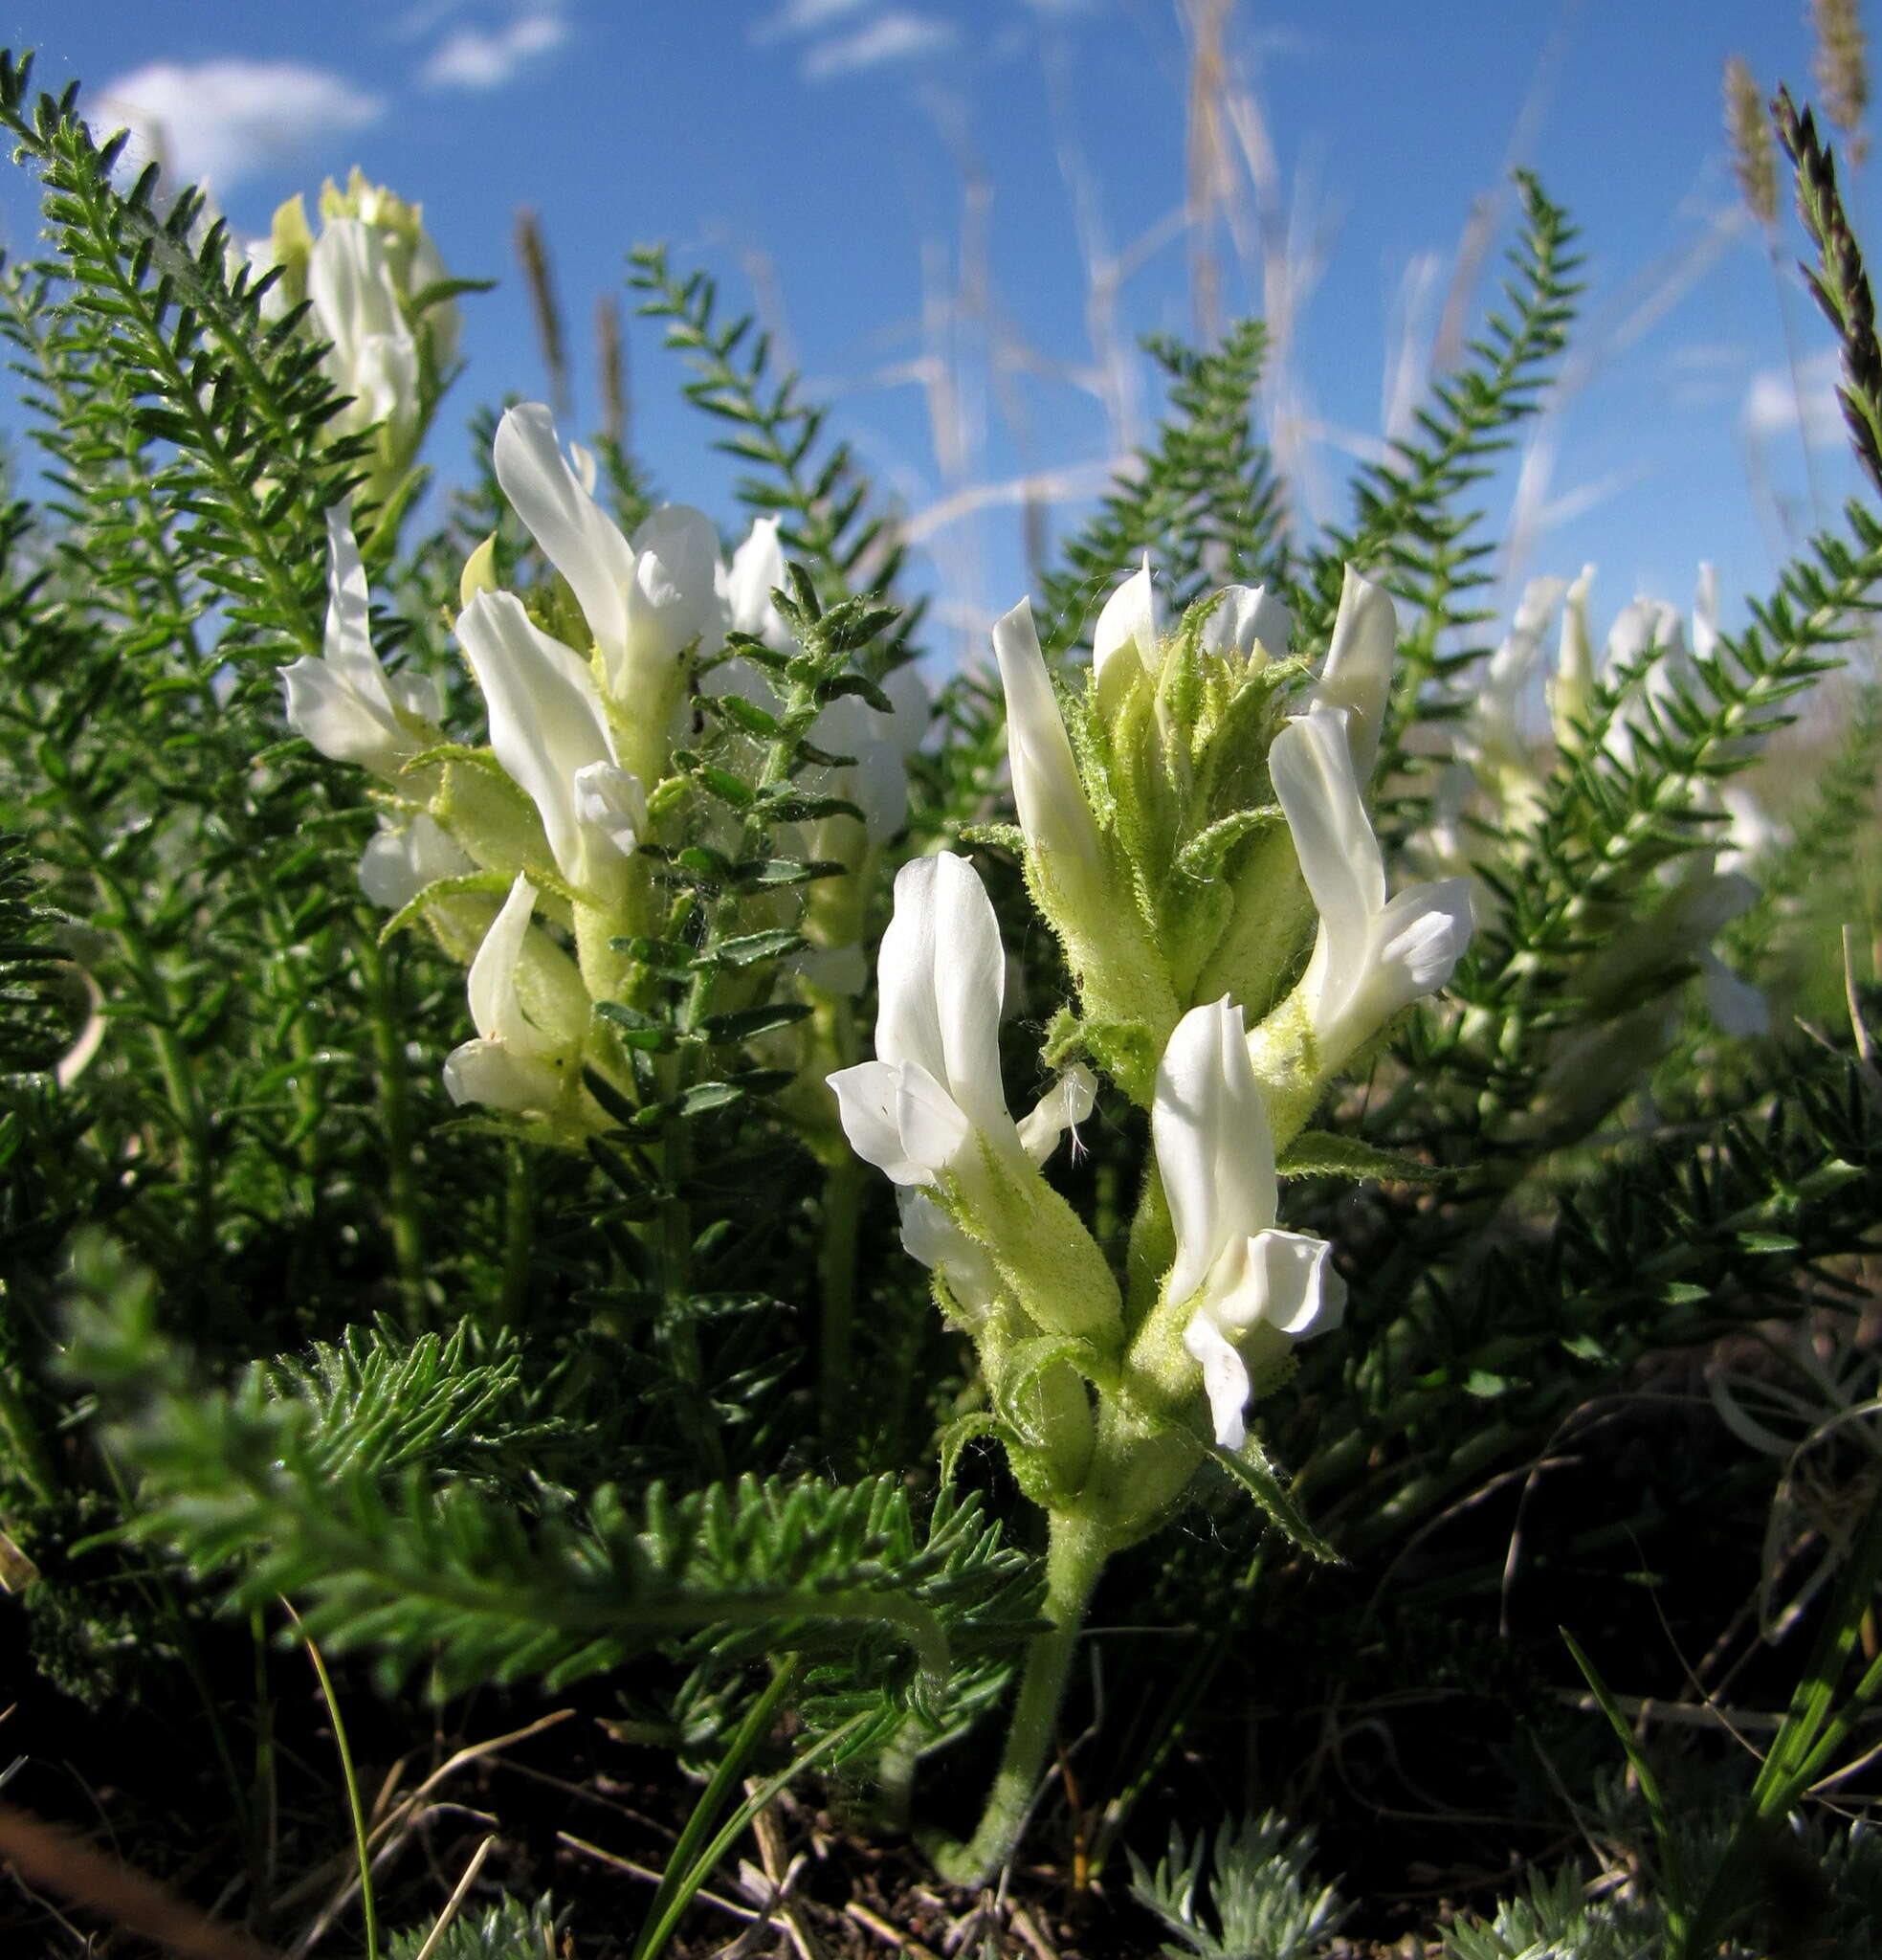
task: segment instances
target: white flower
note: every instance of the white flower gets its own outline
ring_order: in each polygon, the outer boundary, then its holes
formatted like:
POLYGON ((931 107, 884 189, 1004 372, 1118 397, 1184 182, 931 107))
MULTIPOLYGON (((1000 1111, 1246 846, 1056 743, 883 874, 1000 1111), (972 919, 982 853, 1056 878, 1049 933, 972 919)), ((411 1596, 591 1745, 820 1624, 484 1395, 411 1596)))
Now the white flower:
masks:
POLYGON ((1140 671, 1155 676, 1159 668, 1162 620, 1146 552, 1140 569, 1117 588, 1101 610, 1094 630, 1093 664, 1100 707, 1108 714, 1114 712, 1119 698, 1140 671))
POLYGON ((371 644, 367 581, 351 527, 349 504, 343 501, 327 512, 329 600, 321 657, 303 657, 283 670, 286 718, 294 730, 330 759, 356 764, 388 779, 397 777, 406 762, 439 739, 433 724, 439 711, 434 690, 425 680, 387 676, 371 644))
POLYGON ((536 892, 525 877, 519 876, 469 969, 468 996, 476 1037, 454 1050, 444 1064, 444 1083, 454 1103, 473 1102, 504 1110, 547 1109, 557 1101, 565 1082, 563 1045, 529 1019, 519 990, 519 973, 530 930, 536 892))
POLYGON ((1716 798, 1729 818, 1716 867, 1722 873, 1743 873, 1753 869, 1785 841, 1788 833, 1770 813, 1755 792, 1740 783, 1729 782, 1719 787, 1716 798))
POLYGON ((1355 775, 1362 786, 1369 782, 1376 763, 1396 653, 1397 616, 1391 595, 1348 565, 1344 569, 1342 589, 1328 653, 1319 681, 1309 699, 1311 707, 1346 713, 1346 737, 1351 748, 1355 775))
POLYGON ((1687 647, 1684 623, 1677 608, 1668 602, 1637 597, 1618 614, 1608 634, 1605 655, 1604 680, 1612 687, 1621 667, 1634 664, 1652 648, 1660 650, 1613 712, 1603 742, 1607 752, 1625 768, 1636 765, 1641 738, 1655 739, 1659 733, 1657 710, 1672 701, 1692 676, 1692 657, 1687 647))
POLYGON ((338 390, 354 400, 329 426, 334 434, 355 434, 380 422, 389 426, 395 444, 402 444, 414 430, 418 416, 419 356, 417 346, 404 316, 384 233, 363 218, 338 217, 327 221, 308 259, 307 289, 318 329, 332 345, 323 366, 338 390))
POLYGON ((477 869, 475 862, 434 819, 421 811, 395 827, 383 825, 365 849, 358 873, 360 887, 369 901, 391 911, 401 910, 429 886, 442 880, 468 875, 477 869))
POLYGON ((1302 874, 1321 919, 1318 934, 1300 990, 1314 1029, 1321 1072, 1337 1068, 1402 1009, 1446 983, 1467 946, 1472 926, 1468 879, 1458 878, 1410 887, 1388 902, 1383 855, 1362 805, 1343 714, 1319 706, 1283 728, 1271 746, 1270 765, 1273 785, 1292 832, 1302 874))
POLYGON ((1520 706, 1540 658, 1542 638, 1556 607, 1568 588, 1561 579, 1546 577, 1529 581, 1517 607, 1508 635, 1487 663, 1476 690, 1460 746, 1484 773, 1517 771, 1533 774, 1531 748, 1520 726, 1520 706))
POLYGON ((566 581, 602 655, 603 670, 609 692, 641 707, 640 691, 653 686, 662 723, 680 653, 700 637, 715 645, 722 637, 718 587, 721 572, 717 533, 708 517, 686 506, 665 505, 646 518, 630 542, 593 498, 559 446, 551 412, 540 403, 509 409, 499 424, 493 453, 500 487, 533 538, 566 581))
POLYGON ((807 770, 799 781, 810 794, 838 796, 854 803, 861 812, 868 840, 880 845, 895 836, 906 823, 908 800, 907 758, 918 748, 929 723, 927 689, 913 662, 895 671, 883 684, 894 707, 886 716, 858 696, 841 696, 820 713, 809 733, 812 744, 827 753, 852 758, 847 762, 807 770))
POLYGON ((1068 1119, 1089 1106, 1076 1088, 1049 1094, 1050 1117, 1030 1116, 1024 1136, 1007 1110, 1000 1077, 998 1038, 1006 965, 991 902, 965 858, 943 853, 911 861, 896 877, 894 912, 879 950, 876 1058, 830 1075, 843 1126, 854 1150, 901 1186, 930 1186, 969 1159, 978 1138, 998 1154, 1043 1162, 1068 1119))
POLYGON ((774 602, 773 591, 786 589, 786 564, 780 537, 780 520, 774 517, 755 520, 745 540, 734 550, 729 567, 719 569, 717 583, 727 630, 746 634, 778 652, 788 653, 792 645, 790 635, 774 602))
POLYGON ((1291 612, 1281 601, 1269 594, 1265 587, 1229 586, 1222 590, 1217 603, 1205 622, 1199 641, 1204 651, 1220 657, 1232 653, 1249 658, 1257 646, 1271 658, 1286 657, 1294 629, 1291 612))
POLYGON ((1281 1358, 1288 1342, 1337 1327, 1344 1310, 1345 1286, 1329 1265, 1330 1246, 1320 1239, 1276 1230, 1277 1188, 1270 1124, 1248 1054, 1242 1009, 1226 999, 1186 1013, 1168 1040, 1157 1078, 1151 1120, 1157 1162, 1174 1226, 1177 1254, 1164 1283, 1164 1299, 1174 1306, 1194 1303, 1182 1341, 1202 1368, 1216 1440, 1223 1449, 1238 1450, 1246 1439, 1244 1412, 1252 1388, 1246 1353, 1262 1362, 1281 1358))
POLYGON ((1522 710, 1541 656, 1542 638, 1555 609, 1567 588, 1564 580, 1539 577, 1527 583, 1516 610, 1509 633, 1489 659, 1477 682, 1470 712, 1458 734, 1455 750, 1469 765, 1475 781, 1490 800, 1499 823, 1507 829, 1524 828, 1532 823, 1541 805, 1543 785, 1533 744, 1522 728, 1522 710))
POLYGON ((557 867, 576 890, 594 894, 637 845, 648 820, 640 781, 618 765, 609 720, 591 672, 575 652, 536 627, 513 593, 479 591, 457 618, 457 635, 485 697, 492 746, 501 767, 537 805, 557 867))
POLYGON ((1595 683, 1595 669, 1586 601, 1595 571, 1594 565, 1586 565, 1566 590, 1556 673, 1546 688, 1546 698, 1556 740, 1565 749, 1576 741, 1576 728, 1586 724, 1595 683))
POLYGON ((948 1215, 945 1210, 921 1188, 904 1186, 897 1192, 903 1249, 941 1280, 953 1301, 970 1325, 977 1325, 991 1312, 1002 1285, 992 1260, 948 1215))
MULTIPOLYGON (((1044 661, 1029 600, 1024 600, 994 625, 992 640, 1006 699, 1008 766, 1020 825, 1045 877, 1064 891, 1073 902, 1097 889, 1104 873, 1100 835, 1082 789, 1070 743, 1044 661)), ((1142 580, 1142 591, 1133 601, 1134 610, 1147 604, 1148 568, 1115 595, 1099 623, 1101 630, 1125 590, 1142 580)), ((1110 659, 1138 657, 1114 650, 1110 659)))

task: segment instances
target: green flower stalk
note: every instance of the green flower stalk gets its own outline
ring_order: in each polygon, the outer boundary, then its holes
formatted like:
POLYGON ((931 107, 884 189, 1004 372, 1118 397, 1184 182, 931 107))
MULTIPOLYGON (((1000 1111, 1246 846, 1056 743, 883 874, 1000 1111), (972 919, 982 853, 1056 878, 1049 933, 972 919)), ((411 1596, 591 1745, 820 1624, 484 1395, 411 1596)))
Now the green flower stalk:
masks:
POLYGON ((1192 608, 1175 635, 1162 634, 1147 564, 1116 591, 1097 621, 1093 669, 1082 693, 1060 703, 1025 604, 993 632, 1008 711, 1008 755, 1030 890, 1068 952, 1080 1018, 1055 1024, 1046 1059, 1084 1050, 1150 1115, 1153 1156, 1130 1236, 1127 1285, 1043 1169, 1060 1137, 1091 1106, 1096 1083, 1074 1065, 1023 1123, 1009 1114, 998 1068, 1004 961, 991 904, 967 861, 944 853, 904 866, 880 953, 875 1058, 830 1077, 850 1146, 899 1187, 904 1247, 932 1271, 938 1305, 974 1344, 989 1406, 962 1418, 946 1451, 970 1433, 997 1437, 1023 1491, 1048 1512, 1047 1632, 1031 1649, 992 1794, 973 1838, 938 1853, 948 1876, 976 1883, 1010 1853, 1047 1748, 1078 1628, 1106 1560, 1167 1520, 1205 1459, 1229 1468, 1303 1545, 1325 1552, 1291 1509, 1247 1425, 1248 1406, 1288 1377, 1295 1342, 1339 1325, 1345 1295, 1324 1241, 1279 1228, 1276 1160, 1338 1073, 1414 1000, 1446 982, 1472 929, 1466 880, 1387 893, 1384 858, 1362 803, 1389 692, 1397 624, 1389 595, 1350 572, 1324 670, 1286 712, 1307 666, 1287 657, 1287 609, 1260 589, 1232 588, 1192 608), (1196 991, 1227 969, 1233 978, 1204 1001, 1196 991))

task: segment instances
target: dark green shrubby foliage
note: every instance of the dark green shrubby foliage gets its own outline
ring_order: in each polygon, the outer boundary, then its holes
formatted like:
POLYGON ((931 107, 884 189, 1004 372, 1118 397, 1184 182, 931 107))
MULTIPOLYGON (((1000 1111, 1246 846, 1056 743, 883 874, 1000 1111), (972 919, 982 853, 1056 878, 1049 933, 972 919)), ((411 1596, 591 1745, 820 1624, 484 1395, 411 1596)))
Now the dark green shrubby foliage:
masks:
MULTIPOLYGON (((44 256, 6 270, 0 312, 33 410, 44 478, 0 515, 0 1525, 43 1679, 102 1709, 178 1697, 212 1721, 253 1867, 262 1837, 229 1733, 271 1719, 220 1691, 203 1657, 215 1642, 289 1636, 366 1659, 401 1736, 421 1737, 432 1704, 483 1685, 586 1696, 712 1777, 647 1925, 653 1951, 743 1824, 739 1779, 811 1766, 898 1812, 919 1754, 963 1734, 996 1703, 1036 1622, 1042 1566, 1007 1485, 971 1447, 940 1478, 936 1439, 978 1392, 896 1234, 887 1189, 798 1117, 777 1042, 814 1021, 789 986, 800 890, 833 873, 792 840, 839 806, 804 789, 820 708, 879 688, 919 648, 921 611, 895 598, 902 552, 856 460, 703 278, 637 253, 630 278, 749 474, 741 500, 783 521, 793 653, 745 646, 786 705, 701 695, 680 769, 737 824, 737 846, 660 847, 667 926, 633 942, 639 991, 605 1005, 631 1085, 590 1078, 606 1124, 578 1153, 451 1108, 437 1064, 466 1030, 460 971, 419 933, 384 933, 354 883, 374 804, 282 728, 277 668, 322 644, 326 509, 352 489, 386 659, 444 681, 448 728, 473 705, 443 630, 466 553, 493 531, 500 574, 543 608, 563 602, 489 474, 490 420, 474 424, 475 482, 417 539, 418 472, 368 505, 369 441, 330 436, 338 401, 301 307, 277 318, 196 196, 114 183, 117 148, 0 65, 0 117, 45 192, 44 256), (103 1035, 86 1066, 55 1073, 96 1011, 103 1035)), ((1105 1798, 1089 1849, 1098 1868, 1214 1709, 1275 1704, 1259 1657, 1319 1667, 1295 1705, 1338 1702, 1340 1666, 1302 1627, 1348 1629, 1351 1680, 1377 1663, 1389 1697, 1421 1666, 1462 1694, 1503 1656, 1510 1700, 1544 1708, 1543 1660, 1386 1590, 1399 1550, 1529 1465, 1648 1357, 1809 1311, 1851 1315, 1882 1200, 1882 1112, 1864 1032, 1731 1042, 1693 1004, 1691 946, 1650 948, 1620 1003, 1593 998, 1590 955, 1654 922, 1671 878, 1711 860, 1719 782, 1745 769, 1847 643, 1882 573, 1882 521, 1857 503, 1716 652, 1640 709, 1658 649, 1604 680, 1546 777, 1539 814, 1475 860, 1493 902, 1446 997, 1410 1018, 1289 1158, 1288 1221, 1334 1240, 1352 1285, 1346 1332, 1310 1346, 1261 1423, 1297 1507, 1347 1563, 1331 1577, 1215 1486, 1123 1570, 1110 1667, 1161 1684, 1084 1762, 1105 1798), (1680 1020, 1663 1051, 1564 1075, 1564 1043, 1604 1036, 1645 1002, 1680 1020), (1635 714, 1625 760, 1605 738, 1635 714)), ((1267 582, 1295 607, 1297 656, 1319 658, 1349 559, 1392 588, 1404 625, 1379 828, 1396 845, 1428 825, 1435 757, 1483 659, 1488 544, 1465 501, 1547 383, 1579 289, 1567 221, 1531 180, 1504 303, 1393 459, 1361 474, 1350 524, 1313 546, 1294 537, 1250 412, 1264 347, 1258 322, 1207 351, 1158 342, 1171 404, 1159 436, 1062 553, 1041 592, 1048 656, 1070 663, 1110 585, 1147 548, 1181 605, 1228 581, 1267 582)), ((1750 1850, 1825 1845, 1824 1950, 1854 1953, 1877 1865, 1871 1836, 1788 1820, 1877 1682, 1845 1680, 1881 1542, 1872 1524, 1855 1547, 1771 1772, 1745 1804, 1724 1771, 1685 1852, 1688 1917, 1563 1868, 1441 1935, 1453 1960, 1630 1953, 1751 1925, 1760 1904, 1707 1889, 1750 1850)), ((1134 1889, 1183 1954, 1286 1960, 1325 1949, 1350 1908, 1311 1875, 1312 1831, 1197 1813, 1134 1889)), ((1727 946, 1778 1006, 1821 1002, 1829 933, 1857 915, 1874 779, 1872 686, 1727 946)), ((1064 991, 1007 859, 1000 694, 974 671, 947 682, 895 858, 980 838, 1035 1024, 1064 991)), ((1063 1177, 1113 1254, 1144 1158, 1141 1122, 1106 1098, 1063 1177)), ((1863 275, 1808 120, 1800 131, 1831 316, 1860 325, 1863 275)), ((516 1901, 463 1910, 434 1957, 537 1953, 555 1916, 516 1901)), ((647 462, 602 444, 602 488, 626 527, 653 501, 647 462)), ((814 1022, 836 1060, 857 1058, 869 996, 814 1022)), ((1438 1581, 1475 1600, 1498 1585, 1502 1539, 1438 1581)), ((1626 1825, 1641 1856, 1683 1855, 1663 1814, 1626 1825)), ((1851 414, 1874 426, 1876 376, 1855 362, 1851 414)), ((1741 1476, 1734 1497, 1754 1538, 1763 1489, 1741 1476)))

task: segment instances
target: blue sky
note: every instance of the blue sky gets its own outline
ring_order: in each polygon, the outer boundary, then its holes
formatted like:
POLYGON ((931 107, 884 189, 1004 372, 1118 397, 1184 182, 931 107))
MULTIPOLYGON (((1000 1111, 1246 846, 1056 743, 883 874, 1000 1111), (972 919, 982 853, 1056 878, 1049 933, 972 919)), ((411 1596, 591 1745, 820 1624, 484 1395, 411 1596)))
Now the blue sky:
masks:
MULTIPOLYGON (((469 364, 432 451, 446 479, 462 469, 461 415, 478 401, 544 390, 509 237, 519 205, 540 212, 578 356, 575 434, 595 414, 587 324, 634 241, 660 239, 760 311, 913 524, 944 650, 956 651, 1026 586, 1017 483, 1049 485, 1058 529, 1156 413, 1156 386, 1133 337, 1195 326, 1199 227, 1185 223, 1185 134, 1200 0, 337 0, 317 7, 235 0, 0 0, 4 41, 39 50, 39 79, 134 97, 165 119, 181 167, 203 171, 238 231, 262 231, 277 201, 353 164, 421 202, 452 270, 501 282, 465 306, 469 364)), ((1292 291, 1295 315, 1272 409, 1277 444, 1296 464, 1303 522, 1344 514, 1344 474, 1415 395, 1473 207, 1495 199, 1507 242, 1511 163, 1532 167, 1583 227, 1590 289, 1573 380, 1525 458, 1523 540, 1511 578, 1599 563, 1598 619, 1639 590, 1686 601, 1700 558, 1716 562, 1732 619, 1796 533, 1853 487, 1829 395, 1831 341, 1794 276, 1783 286, 1802 362, 1809 472, 1763 236, 1741 217, 1721 128, 1720 65, 1737 52, 1764 84, 1807 88, 1810 49, 1800 8, 1739 0, 1645 0, 1645 5, 1241 1, 1226 24, 1213 256, 1222 315, 1263 310, 1292 291)), ((667 494, 738 523, 712 428, 676 402, 677 367, 648 323, 630 322, 636 442, 667 494)), ((31 189, 16 174, 0 190, 6 248, 31 250, 31 189)), ((1518 488, 1516 462, 1487 492, 1500 525, 1518 488)), ((1802 248, 1787 218, 1785 263, 1802 248)))

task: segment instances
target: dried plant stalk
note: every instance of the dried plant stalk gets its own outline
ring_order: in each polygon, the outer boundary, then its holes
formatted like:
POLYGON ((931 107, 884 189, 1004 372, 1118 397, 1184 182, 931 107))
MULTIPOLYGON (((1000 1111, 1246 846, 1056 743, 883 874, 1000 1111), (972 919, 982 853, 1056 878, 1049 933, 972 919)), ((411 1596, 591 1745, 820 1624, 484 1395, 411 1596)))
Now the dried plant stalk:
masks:
POLYGON ((1798 212, 1820 256, 1818 267, 1802 266, 1823 311, 1836 328, 1842 347, 1843 382, 1838 391, 1855 450, 1872 484, 1882 493, 1882 348, 1877 342, 1873 296, 1861 254, 1837 183, 1834 153, 1819 135, 1811 110, 1799 111, 1786 89, 1781 88, 1772 105, 1779 137, 1794 166, 1798 212))
POLYGON ((1745 61, 1735 54, 1726 60, 1723 76, 1726 130, 1733 156, 1735 172, 1747 208, 1760 226, 1768 230, 1777 223, 1778 192, 1775 152, 1760 89, 1745 61))
POLYGON ((1868 139, 1860 127, 1869 98, 1866 39, 1856 0, 1810 0, 1809 21, 1816 42, 1811 72, 1826 114, 1833 125, 1848 135, 1851 165, 1860 166, 1867 154, 1868 139))

